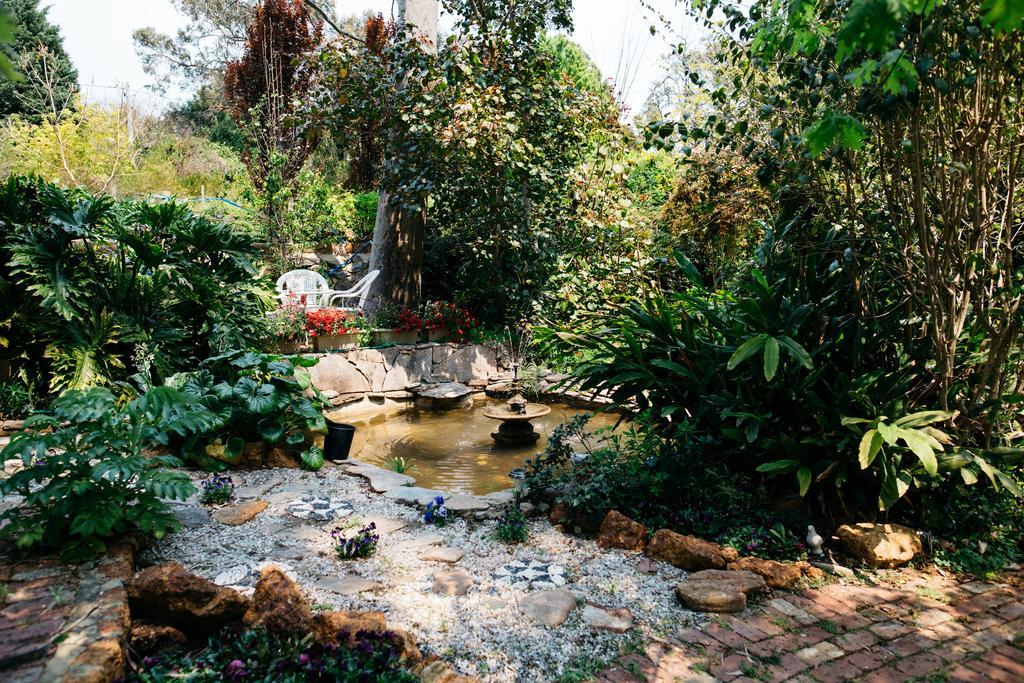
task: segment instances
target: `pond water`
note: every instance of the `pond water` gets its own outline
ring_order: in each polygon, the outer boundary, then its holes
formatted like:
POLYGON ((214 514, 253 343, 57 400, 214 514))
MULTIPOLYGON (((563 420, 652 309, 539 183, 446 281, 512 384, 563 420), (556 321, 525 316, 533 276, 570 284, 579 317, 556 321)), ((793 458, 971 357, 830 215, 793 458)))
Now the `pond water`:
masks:
MULTIPOLYGON (((406 474, 415 478, 418 486, 453 492, 481 494, 507 489, 517 483, 508 474, 545 449, 548 435, 556 426, 581 413, 592 412, 552 403, 550 414, 532 421, 541 438, 534 444, 526 447, 497 446, 491 436, 500 423, 483 415, 483 409, 505 402, 492 399, 476 398, 472 407, 445 411, 429 411, 411 408, 372 414, 342 410, 332 413, 329 419, 354 425, 356 429, 350 457, 386 468, 393 458, 399 457, 416 466, 406 474)), ((619 415, 598 413, 588 423, 588 431, 614 426, 619 415)))

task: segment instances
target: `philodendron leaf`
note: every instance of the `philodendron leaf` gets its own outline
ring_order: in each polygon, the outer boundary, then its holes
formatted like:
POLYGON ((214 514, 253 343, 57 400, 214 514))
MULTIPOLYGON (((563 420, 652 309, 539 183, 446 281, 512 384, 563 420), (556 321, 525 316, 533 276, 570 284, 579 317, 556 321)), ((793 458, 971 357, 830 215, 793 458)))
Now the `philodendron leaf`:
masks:
POLYGON ((900 430, 900 437, 903 441, 919 459, 924 467, 926 472, 933 475, 937 474, 938 470, 938 465, 935 453, 928 441, 921 435, 911 430, 900 430))
POLYGON ((320 469, 324 463, 324 453, 322 449, 316 446, 314 446, 300 454, 300 460, 307 469, 315 471, 320 469))

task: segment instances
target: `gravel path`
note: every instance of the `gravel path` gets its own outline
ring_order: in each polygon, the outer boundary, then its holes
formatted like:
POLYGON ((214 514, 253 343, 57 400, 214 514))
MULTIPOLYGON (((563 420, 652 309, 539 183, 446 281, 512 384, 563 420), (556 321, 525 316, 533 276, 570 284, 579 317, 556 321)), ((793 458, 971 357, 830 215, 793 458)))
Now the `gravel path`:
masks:
POLYGON ((665 563, 654 563, 654 574, 645 574, 637 569, 639 554, 601 549, 592 541, 561 534, 544 519, 530 520, 528 542, 510 546, 492 539, 495 522, 457 520, 442 529, 422 525, 417 509, 371 492, 364 481, 328 464, 317 474, 291 469, 231 473, 243 504, 247 498, 267 501, 267 509, 245 524, 231 527, 209 519, 197 505, 178 509, 189 525, 148 549, 140 559, 146 565, 174 559, 200 575, 225 583, 251 585, 255 576, 253 569, 266 561, 279 564, 296 579, 316 608, 380 610, 386 613, 390 625, 413 632, 425 654, 438 654, 464 672, 488 681, 554 681, 578 669, 612 659, 648 637, 662 637, 700 618, 679 606, 672 589, 686 574, 665 563), (519 611, 519 601, 531 590, 497 581, 492 574, 514 560, 564 566, 568 589, 575 594, 578 605, 589 603, 610 608, 628 607, 635 619, 635 627, 622 634, 592 629, 584 620, 582 608, 573 610, 564 624, 550 629, 529 620, 519 611), (339 522, 305 521, 286 512, 288 504, 312 495, 350 503, 354 511, 342 523, 375 522, 382 532, 377 552, 370 559, 342 561, 333 554, 329 533, 339 522), (434 573, 459 568, 469 572, 477 581, 464 596, 442 596, 432 593, 434 573), (422 552, 446 547, 463 550, 466 555, 454 565, 418 559, 422 552), (371 590, 345 595, 360 579, 371 590))

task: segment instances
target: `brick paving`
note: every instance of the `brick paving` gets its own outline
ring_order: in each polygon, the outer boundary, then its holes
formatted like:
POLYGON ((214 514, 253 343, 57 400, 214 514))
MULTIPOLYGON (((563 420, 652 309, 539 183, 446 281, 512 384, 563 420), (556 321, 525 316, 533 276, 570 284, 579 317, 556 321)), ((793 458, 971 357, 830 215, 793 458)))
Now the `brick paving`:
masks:
POLYGON ((738 615, 709 615, 709 621, 700 628, 680 629, 670 636, 650 642, 642 655, 631 653, 596 677, 600 683, 646 681, 661 683, 714 681, 811 682, 864 681, 870 683, 914 681, 1024 681, 1024 586, 981 581, 960 584, 951 578, 910 571, 886 573, 894 582, 880 585, 831 584, 794 593, 776 593, 738 615))
POLYGON ((0 681, 7 683, 89 683, 116 680, 122 673, 124 662, 124 648, 130 623, 124 582, 131 576, 133 560, 130 548, 122 547, 113 550, 94 564, 74 567, 61 564, 52 558, 26 562, 0 562, 0 681))

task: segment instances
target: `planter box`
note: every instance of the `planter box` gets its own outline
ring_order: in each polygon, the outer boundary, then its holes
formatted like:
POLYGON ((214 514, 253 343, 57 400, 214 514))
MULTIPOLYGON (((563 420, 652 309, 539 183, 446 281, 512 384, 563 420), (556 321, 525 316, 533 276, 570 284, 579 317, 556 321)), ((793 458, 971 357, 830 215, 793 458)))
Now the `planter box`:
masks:
POLYGON ((359 335, 356 333, 348 333, 350 334, 319 336, 315 338, 315 343, 317 351, 350 350, 358 347, 358 339, 359 335))
POLYGON ((447 340, 449 336, 449 333, 447 329, 434 329, 428 331, 428 340, 431 342, 442 342, 447 340))
POLYGON ((276 340, 272 347, 272 353, 287 355, 292 355, 301 353, 304 345, 303 342, 286 340, 276 340))
POLYGON ((414 344, 418 341, 419 331, 401 331, 390 329, 374 329, 372 332, 372 344, 376 346, 387 344, 406 345, 414 344))

